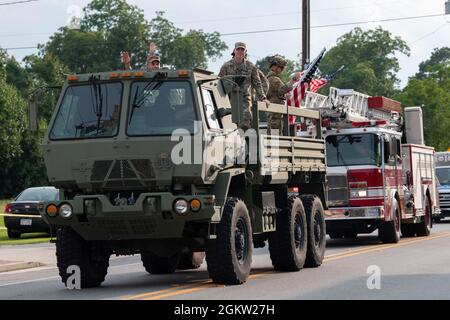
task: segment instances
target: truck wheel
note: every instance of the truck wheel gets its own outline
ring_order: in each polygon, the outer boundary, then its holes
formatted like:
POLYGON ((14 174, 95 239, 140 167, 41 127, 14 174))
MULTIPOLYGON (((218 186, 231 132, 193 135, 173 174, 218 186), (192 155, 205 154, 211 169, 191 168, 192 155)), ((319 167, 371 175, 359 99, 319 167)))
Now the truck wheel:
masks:
POLYGON ((209 274, 213 281, 220 284, 231 285, 241 284, 247 281, 251 269, 253 246, 252 231, 250 219, 248 212, 247 207, 243 201, 233 198, 227 200, 221 220, 217 227, 217 239, 208 241, 206 254, 206 258, 209 274))
POLYGON ((205 257, 205 253, 203 252, 187 252, 189 253, 185 253, 181 254, 177 269, 180 270, 187 270, 198 269, 203 263, 205 257))
POLYGON ((158 275, 166 274, 170 274, 174 273, 177 268, 180 257, 180 254, 178 253, 170 257, 161 257, 151 252, 141 252, 141 260, 146 271, 151 274, 158 275))
POLYGON ((432 224, 431 206, 430 201, 428 197, 426 197, 425 210, 425 214, 422 221, 419 223, 414 225, 417 236, 422 237, 430 236, 432 224))
POLYGON ((277 228, 276 232, 270 234, 269 239, 269 248, 271 260, 275 270, 282 271, 298 271, 303 268, 306 259, 307 247, 307 225, 305 211, 301 200, 297 197, 290 197, 287 208, 277 215, 276 220, 277 228))
POLYGON ((20 239, 21 237, 21 232, 17 230, 7 229, 7 234, 10 239, 20 239))
POLYGON ((415 226, 414 224, 402 224, 401 227, 401 233, 403 237, 413 237, 416 235, 415 226))
POLYGON ((380 225, 379 230, 379 236, 380 240, 384 243, 398 243, 400 239, 401 227, 400 212, 397 200, 395 200, 394 205, 394 211, 395 213, 393 221, 384 222, 380 225))
POLYGON ((80 268, 81 284, 81 288, 90 288, 99 287, 105 279, 109 265, 110 252, 97 250, 95 250, 93 243, 84 240, 74 231, 70 228, 66 227, 62 227, 57 230, 56 250, 57 264, 62 281, 68 287, 67 279, 73 274, 68 274, 68 268, 71 266, 77 266, 80 268))
POLYGON ((326 246, 326 228, 324 210, 320 198, 312 195, 303 195, 301 197, 305 211, 307 222, 308 234, 307 232, 308 240, 308 249, 305 263, 305 267, 312 268, 318 267, 323 263, 326 246))

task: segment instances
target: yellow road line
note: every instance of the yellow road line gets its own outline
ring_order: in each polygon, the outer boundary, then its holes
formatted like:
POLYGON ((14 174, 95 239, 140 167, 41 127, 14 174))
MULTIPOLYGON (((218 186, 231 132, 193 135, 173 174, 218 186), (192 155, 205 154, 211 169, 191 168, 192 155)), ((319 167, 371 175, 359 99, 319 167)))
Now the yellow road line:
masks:
POLYGON ((425 237, 405 241, 395 244, 386 244, 361 250, 357 250, 334 255, 325 257, 324 262, 328 262, 337 260, 354 256, 374 252, 379 251, 383 251, 387 249, 400 247, 416 243, 428 241, 441 238, 449 237, 450 233, 446 232, 435 236, 425 237))
POLYGON ((137 295, 123 297, 122 300, 135 300, 145 298, 154 295, 158 295, 177 290, 201 285, 211 282, 211 280, 202 280, 202 283, 198 284, 181 285, 177 285, 167 289, 157 291, 149 292, 137 295))
MULTIPOLYGON (((133 296, 126 296, 122 299, 127 300, 141 299, 146 300, 157 300, 200 291, 210 288, 224 287, 224 286, 215 284, 210 280, 196 280, 196 282, 188 285, 179 285, 171 288, 142 294, 133 296)), ((328 262, 342 259, 368 253, 379 251, 383 251, 387 249, 399 247, 421 242, 429 241, 441 238, 450 237, 450 232, 443 232, 432 236, 419 238, 415 238, 401 241, 400 243, 394 244, 384 244, 339 253, 331 255, 325 257, 324 262, 328 262)), ((249 280, 257 279, 269 274, 276 273, 272 270, 267 270, 255 273, 254 273, 249 276, 249 280)))

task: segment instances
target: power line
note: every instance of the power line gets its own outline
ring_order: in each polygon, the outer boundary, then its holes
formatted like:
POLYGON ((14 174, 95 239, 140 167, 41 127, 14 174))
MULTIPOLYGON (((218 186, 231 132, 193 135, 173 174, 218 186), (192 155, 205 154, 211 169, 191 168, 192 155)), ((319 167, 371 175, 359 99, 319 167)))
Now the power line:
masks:
MULTIPOLYGON (((311 29, 315 29, 335 27, 344 26, 357 25, 373 23, 386 22, 400 21, 409 20, 429 18, 436 17, 445 16, 445 14, 435 14, 431 15, 427 15, 407 17, 395 18, 366 21, 353 22, 334 24, 323 25, 311 26, 311 29)), ((263 30, 251 31, 240 32, 228 33, 221 33, 220 36, 244 35, 245 34, 258 34, 265 33, 286 31, 301 30, 301 27, 294 27, 292 28, 283 28, 263 30)), ((37 49, 37 45, 33 47, 29 46, 28 47, 4 48, 4 50, 18 50, 33 49, 37 49)))
MULTIPOLYGON (((228 21, 248 19, 257 18, 271 17, 287 15, 299 15, 303 12, 299 11, 292 11, 288 12, 284 12, 267 14, 255 15, 243 16, 235 17, 231 17, 219 19, 211 19, 195 20, 176 22, 179 23, 184 23, 188 24, 195 23, 211 22, 228 21)), ((338 7, 322 9, 311 10, 311 12, 320 12, 333 11, 349 9, 364 7, 367 7, 368 3, 364 5, 350 6, 342 7, 338 7)), ((376 2, 373 4, 377 6, 388 3, 397 2, 399 0, 388 0, 390 1, 376 2)))
MULTIPOLYGON (((333 27, 344 26, 355 25, 385 22, 400 21, 427 18, 445 16, 445 14, 435 14, 433 15, 427 15, 408 17, 396 18, 367 21, 352 22, 326 25, 311 26, 311 29, 316 29, 333 27)), ((253 31, 240 32, 220 34, 222 36, 240 35, 247 34, 267 33, 272 32, 284 31, 301 30, 301 27, 295 27, 291 28, 285 28, 273 29, 253 31)))
POLYGON ((0 6, 6 6, 11 5, 22 4, 32 2, 41 1, 39 0, 24 0, 22 1, 17 1, 4 3, 0 3, 0 6))

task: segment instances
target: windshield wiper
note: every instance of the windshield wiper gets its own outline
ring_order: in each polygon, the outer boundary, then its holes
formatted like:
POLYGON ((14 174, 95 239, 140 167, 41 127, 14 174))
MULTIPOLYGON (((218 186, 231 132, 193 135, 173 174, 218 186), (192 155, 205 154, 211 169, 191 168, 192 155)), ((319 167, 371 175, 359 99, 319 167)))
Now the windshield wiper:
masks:
POLYGON ((101 83, 99 83, 100 79, 100 76, 96 77, 97 76, 92 75, 89 80, 89 81, 93 88, 93 98, 96 100, 92 102, 94 107, 97 120, 97 126, 96 130, 97 134, 99 133, 101 124, 101 120, 103 115, 103 99, 101 83))
POLYGON ((163 83, 164 78, 165 80, 165 74, 161 73, 157 73, 147 84, 143 89, 141 93, 138 95, 139 90, 139 86, 136 86, 135 94, 134 95, 132 104, 132 108, 130 117, 129 124, 131 124, 134 114, 135 109, 137 109, 141 108, 143 101, 144 103, 145 97, 145 93, 147 90, 152 91, 157 90, 163 83), (158 80, 156 83, 154 82, 158 80))

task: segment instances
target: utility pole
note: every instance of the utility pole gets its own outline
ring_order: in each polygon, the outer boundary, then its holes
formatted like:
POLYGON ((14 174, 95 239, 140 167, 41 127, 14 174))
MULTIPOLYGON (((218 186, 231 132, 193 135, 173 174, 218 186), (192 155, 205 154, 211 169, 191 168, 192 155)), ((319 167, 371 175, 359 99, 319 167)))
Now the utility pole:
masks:
POLYGON ((302 10, 302 67, 304 68, 306 64, 310 63, 310 25, 311 27, 310 20, 310 0, 301 0, 303 1, 302 10))

